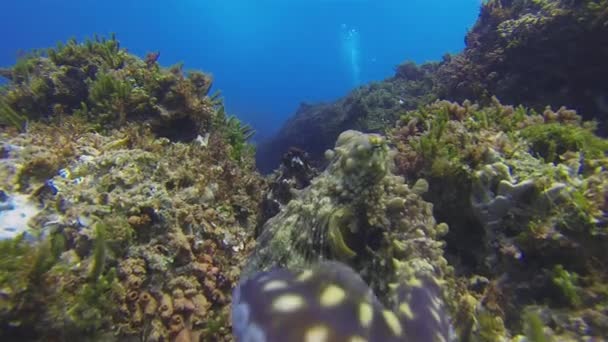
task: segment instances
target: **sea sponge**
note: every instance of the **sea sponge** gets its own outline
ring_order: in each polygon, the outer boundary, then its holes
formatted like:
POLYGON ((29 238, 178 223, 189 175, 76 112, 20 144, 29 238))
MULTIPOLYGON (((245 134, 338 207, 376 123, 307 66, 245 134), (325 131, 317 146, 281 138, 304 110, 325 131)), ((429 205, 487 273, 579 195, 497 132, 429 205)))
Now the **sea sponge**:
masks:
POLYGON ((132 290, 128 292, 126 296, 126 300, 129 302, 134 302, 138 300, 139 298, 139 292, 136 290, 132 290))
POLYGON ((131 289, 136 290, 140 288, 143 282, 143 280, 141 277, 134 275, 129 275, 126 281, 127 285, 128 288, 131 289))
POLYGON ((160 320, 156 319, 154 319, 151 324, 151 331, 147 338, 147 341, 152 342, 161 342, 166 340, 166 336, 165 335, 166 329, 160 320))
POLYGON ((184 329, 185 329, 185 322, 183 316, 179 314, 175 314, 171 316, 169 323, 169 330, 171 334, 177 334, 184 329))
POLYGON ((146 316, 151 316, 155 314, 158 307, 158 303, 156 299, 148 292, 144 291, 139 294, 139 299, 138 303, 141 308, 142 308, 143 312, 146 316))
POLYGON ((195 307, 191 300, 185 297, 183 290, 179 289, 175 289, 173 292, 173 308, 174 312, 185 313, 190 313, 195 310, 195 307))
POLYGON ((141 325, 143 321, 144 315, 143 309, 139 305, 135 305, 131 314, 131 321, 134 326, 139 326, 141 325))
POLYGON ((159 309, 160 315, 162 319, 166 320, 170 319, 174 312, 172 299, 170 295, 166 293, 163 293, 161 299, 159 309))
POLYGON ((194 313, 195 315, 200 317, 204 317, 209 309, 211 308, 211 304, 204 295, 199 293, 192 298, 192 302, 194 303, 195 309, 194 313))

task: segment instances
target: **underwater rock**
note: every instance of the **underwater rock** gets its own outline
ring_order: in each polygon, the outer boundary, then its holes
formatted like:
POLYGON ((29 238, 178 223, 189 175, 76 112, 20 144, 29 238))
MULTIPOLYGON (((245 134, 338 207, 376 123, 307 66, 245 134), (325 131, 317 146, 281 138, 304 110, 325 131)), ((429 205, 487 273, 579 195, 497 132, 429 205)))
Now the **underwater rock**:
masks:
POLYGON ((305 151, 295 148, 291 148, 283 156, 281 166, 269 176, 269 190, 265 195, 261 203, 260 214, 256 236, 259 235, 259 230, 266 221, 277 214, 283 206, 287 204, 292 199, 294 190, 300 190, 310 185, 311 180, 320 173, 311 163, 308 155, 305 151))
MULTIPOLYGON (((492 106, 482 107, 466 101, 462 104, 440 101, 419 110, 408 112, 389 136, 397 149, 396 163, 398 172, 412 178, 428 179, 428 192, 423 196, 434 205, 435 218, 448 224, 446 256, 464 282, 470 284, 467 291, 458 292, 456 327, 465 337, 498 340, 520 333, 522 312, 542 301, 544 310, 549 315, 566 319, 543 321, 552 328, 548 334, 558 339, 575 340, 591 336, 605 336, 607 332, 587 316, 581 315, 581 310, 591 310, 597 302, 602 308, 608 301, 601 284, 607 275, 600 265, 608 261, 608 254, 603 246, 608 241, 605 196, 608 185, 607 158, 608 142, 593 133, 593 125, 586 123, 574 112, 564 108, 555 112, 548 110, 543 114, 521 107, 504 106, 494 98, 492 106), (588 260, 599 260, 598 266, 588 260), (581 324, 569 324, 570 319, 581 324)), ((594 320, 601 321, 607 315, 598 315, 594 320)))
POLYGON ((493 95, 508 103, 525 105, 541 112, 548 105, 555 107, 565 106, 583 113, 585 119, 595 119, 599 121, 602 135, 606 134, 607 107, 602 105, 607 93, 602 83, 608 76, 608 72, 603 63, 608 57, 608 51, 600 47, 608 46, 608 26, 606 22, 606 12, 608 5, 605 1, 570 1, 566 0, 538 1, 515 0, 511 1, 493 0, 483 2, 478 20, 465 37, 466 47, 462 53, 447 56, 435 75, 434 88, 438 97, 460 102, 467 99, 488 104, 493 95))
POLYGON ((10 195, 5 192, 0 190, 0 240, 11 239, 23 233, 27 235, 30 229, 29 221, 40 212, 40 208, 35 204, 30 201, 29 196, 21 194, 16 194, 10 195))
MULTIPOLYGON (((13 340, 18 336, 31 336, 31 340, 53 338, 78 339, 86 332, 95 331, 93 339, 104 339, 107 334, 117 334, 113 339, 146 338, 165 341, 182 336, 203 339, 230 337, 228 307, 232 284, 238 279, 240 268, 249 252, 263 183, 253 168, 253 155, 244 138, 247 131, 235 118, 220 120, 205 129, 210 143, 206 147, 197 142, 174 142, 157 136, 146 120, 133 120, 108 132, 83 118, 66 115, 60 121, 31 119, 26 133, 0 127, 0 175, 0 188, 7 189, 1 205, 0 221, 22 209, 29 197, 36 206, 35 219, 29 222, 33 236, 43 233, 38 244, 25 244, 21 238, 2 240, 0 246, 8 261, 0 266, 0 289, 20 289, 3 293, 0 314, 0 339, 13 340), (14 263, 32 265, 15 271, 14 263)), ((26 220, 22 220, 19 227, 25 227, 26 220)))
POLYGON ((406 62, 397 66, 394 77, 355 89, 343 98, 331 103, 302 104, 281 129, 275 137, 260 145, 257 160, 259 167, 267 174, 279 164, 280 157, 289 146, 296 146, 309 152, 313 160, 322 161, 322 155, 342 131, 350 129, 380 133, 391 127, 405 110, 412 110, 440 99, 462 102, 467 100, 489 105, 494 95, 507 103, 526 105, 542 113, 548 105, 554 108, 565 106, 583 113, 585 119, 596 119, 600 124, 600 133, 605 136, 608 131, 608 93, 604 85, 608 72, 604 62, 608 57, 608 27, 605 14, 608 7, 606 1, 530 0, 491 0, 481 2, 480 14, 474 26, 466 35, 464 52, 456 54, 446 54, 440 63, 426 63, 419 66, 406 62))
POLYGON ((11 70, 10 82, 0 93, 0 126, 13 126, 22 131, 21 121, 30 120, 52 121, 62 117, 74 115, 84 118, 98 131, 107 131, 121 127, 131 122, 147 123, 158 137, 165 137, 173 141, 193 141, 198 136, 206 136, 211 130, 212 121, 225 119, 216 115, 221 104, 215 96, 207 96, 212 84, 211 77, 198 71, 185 73, 180 65, 165 69, 149 59, 143 60, 121 48, 118 40, 113 35, 109 39, 97 37, 79 43, 74 39, 46 50, 47 58, 39 53, 25 54, 11 70))
POLYGON ((332 103, 308 104, 303 102, 290 119, 285 123, 276 136, 260 144, 256 156, 256 161, 259 169, 267 174, 278 166, 282 157, 290 147, 296 147, 309 152, 311 161, 323 164, 325 151, 331 148, 338 137, 343 131, 351 129, 367 132, 383 133, 387 127, 391 127, 403 111, 417 108, 434 100, 432 93, 432 74, 437 67, 436 63, 428 63, 420 66, 404 63, 409 66, 398 70, 396 75, 381 82, 374 83, 356 88, 344 97, 332 103), (406 68, 417 71, 402 72, 406 68))

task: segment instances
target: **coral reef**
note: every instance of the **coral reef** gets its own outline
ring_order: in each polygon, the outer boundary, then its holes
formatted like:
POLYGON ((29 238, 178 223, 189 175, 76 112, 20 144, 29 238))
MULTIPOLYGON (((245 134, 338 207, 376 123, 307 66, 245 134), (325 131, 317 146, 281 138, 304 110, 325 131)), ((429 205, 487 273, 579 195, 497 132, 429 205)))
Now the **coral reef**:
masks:
POLYGON ((167 341, 230 340, 229 304, 232 285, 238 280, 240 268, 251 248, 263 182, 253 169, 253 148, 246 142, 254 131, 225 113, 219 96, 206 97, 211 83, 209 76, 199 72, 182 73, 181 66, 164 69, 156 63, 158 56, 142 60, 119 49, 117 39, 98 39, 80 43, 71 41, 54 49, 28 56, 11 69, 10 83, 0 97, 0 103, 27 117, 27 127, 8 124, 0 128, 1 151, 0 186, 2 197, 0 219, 3 228, 12 228, 6 222, 14 212, 24 213, 8 240, 0 241, 3 256, 0 265, 0 337, 9 340, 61 340, 86 336, 92 340, 122 340, 133 338, 149 341, 167 341), (47 86, 45 92, 34 90, 39 82, 47 86))
POLYGON ((257 161, 263 171, 268 172, 278 164, 280 157, 290 145, 309 151, 313 160, 322 160, 323 151, 330 147, 342 131, 352 129, 368 132, 383 133, 404 112, 439 99, 461 102, 468 100, 490 106, 493 95, 500 98, 502 102, 526 106, 540 112, 548 105, 556 108, 563 106, 577 110, 587 119, 596 119, 599 123, 598 133, 605 136, 608 131, 608 93, 604 85, 608 75, 605 62, 608 58, 608 27, 607 20, 608 2, 604 0, 491 0, 482 2, 478 20, 465 38, 466 47, 463 52, 454 55, 446 54, 440 63, 424 63, 418 67, 409 61, 397 66, 394 77, 353 90, 343 98, 331 103, 302 105, 271 141, 261 145, 257 161))
POLYGON ((433 203, 435 219, 449 223, 450 230, 446 237, 446 256, 467 289, 461 293, 462 299, 470 295, 473 305, 469 314, 462 313, 464 305, 460 305, 458 328, 482 340, 492 340, 522 332, 522 313, 537 306, 541 313, 539 318, 548 328, 547 334, 566 340, 606 336, 608 328, 605 310, 608 300, 604 285, 608 276, 601 264, 608 262, 608 255, 602 247, 607 243, 606 192, 608 188, 607 157, 608 141, 593 134, 594 124, 582 121, 576 112, 562 108, 555 112, 547 108, 542 115, 522 107, 504 106, 494 98, 492 106, 480 107, 467 101, 462 104, 441 101, 404 115, 390 136, 399 151, 396 158, 397 172, 412 180, 422 178, 429 180, 429 190, 423 197, 433 203), (467 314, 471 323, 463 323, 467 314))
POLYGON ((540 111, 547 105, 558 107, 564 105, 579 111, 588 119, 594 118, 601 122, 600 131, 605 136, 608 113, 608 94, 602 84, 608 76, 604 61, 608 58, 608 31, 607 18, 608 2, 592 0, 573 1, 567 0, 491 0, 484 3, 477 21, 466 37, 466 49, 456 56, 446 56, 435 77, 435 91, 438 97, 461 102, 466 99, 489 103, 492 95, 508 103, 522 104, 540 111))
POLYGON ((118 40, 113 36, 109 39, 96 37, 80 43, 72 39, 65 44, 59 43, 56 47, 22 56, 6 75, 12 82, 1 92, 0 113, 1 123, 23 129, 23 120, 44 120, 49 122, 73 115, 84 118, 99 131, 119 128, 127 122, 141 121, 150 124, 157 136, 189 141, 211 130, 211 124, 217 111, 214 109, 216 98, 207 96, 212 83, 211 77, 198 71, 184 73, 180 64, 167 69, 160 68, 156 61, 143 60, 121 49, 118 40))
POLYGON ((210 95, 212 77, 199 71, 184 72, 182 65, 160 67, 160 52, 149 53, 144 59, 128 54, 115 37, 72 41, 22 56, 14 66, 0 72, 10 82, 0 90, 0 338, 8 340, 65 340, 69 339, 170 341, 231 340, 229 313, 231 291, 240 278, 281 265, 298 272, 323 259, 340 260, 355 269, 387 307, 394 303, 396 285, 405 279, 431 276, 439 280, 459 338, 470 341, 591 340, 608 336, 607 212, 608 208, 608 142, 594 133, 605 133, 608 97, 603 86, 606 76, 607 0, 492 0, 483 2, 479 19, 467 36, 465 52, 446 56, 441 63, 401 64, 390 79, 358 88, 336 103, 302 106, 274 140, 260 147, 259 162, 266 172, 283 158, 283 166, 265 182, 254 172, 253 147, 247 142, 254 130, 225 112, 219 92, 210 95), (503 106, 495 96, 523 107, 503 106), (323 173, 315 170, 322 158, 327 166, 323 173))

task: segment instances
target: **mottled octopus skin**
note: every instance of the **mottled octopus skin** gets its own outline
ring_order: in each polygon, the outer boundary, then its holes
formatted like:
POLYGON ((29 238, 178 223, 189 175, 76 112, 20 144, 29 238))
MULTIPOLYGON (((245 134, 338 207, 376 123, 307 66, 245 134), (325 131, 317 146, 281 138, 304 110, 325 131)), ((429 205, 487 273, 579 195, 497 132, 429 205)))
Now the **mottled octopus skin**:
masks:
POLYGON ((400 284, 394 291, 395 307, 391 310, 386 309, 356 272, 343 263, 325 261, 312 268, 295 272, 282 268, 277 268, 270 271, 257 273, 250 278, 244 280, 234 289, 232 310, 233 332, 237 342, 253 341, 260 342, 298 341, 307 342, 364 342, 387 342, 396 341, 439 342, 451 340, 451 327, 443 304, 439 296, 440 288, 433 279, 411 279, 400 284))

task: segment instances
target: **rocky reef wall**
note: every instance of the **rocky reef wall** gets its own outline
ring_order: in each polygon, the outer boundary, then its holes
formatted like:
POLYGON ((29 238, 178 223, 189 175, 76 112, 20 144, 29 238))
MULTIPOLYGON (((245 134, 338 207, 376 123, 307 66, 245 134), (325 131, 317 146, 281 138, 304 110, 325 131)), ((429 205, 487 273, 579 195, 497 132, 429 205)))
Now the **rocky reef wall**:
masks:
POLYGON ((263 172, 269 172, 277 165, 281 155, 291 146, 309 151, 314 158, 321 160, 323 151, 332 146, 333 142, 342 131, 348 129, 379 133, 385 132, 402 113, 440 99, 460 102, 467 100, 486 105, 490 104, 494 95, 507 104, 524 105, 541 113, 547 105, 555 109, 564 106, 578 111, 587 120, 596 119, 599 123, 599 133, 606 136, 606 120, 608 113, 608 93, 604 85, 608 76, 604 61, 608 59, 608 28, 606 17, 608 4, 604 1, 534 0, 491 0, 482 3, 478 20, 465 38, 466 47, 461 53, 444 56, 442 61, 418 66, 408 61, 396 67, 394 76, 383 81, 361 87, 332 103, 302 105, 272 140, 259 146, 258 165, 263 172))
POLYGON ((2 196, 0 218, 3 239, 0 243, 0 337, 4 340, 97 340, 192 341, 231 338, 229 311, 231 288, 239 279, 240 269, 251 248, 263 180, 254 170, 253 149, 246 141, 252 133, 251 129, 225 113, 219 94, 208 95, 212 77, 198 71, 184 72, 180 64, 166 69, 157 64, 158 53, 151 53, 144 60, 127 53, 114 36, 108 39, 96 37, 80 43, 73 40, 51 49, 31 53, 2 73, 11 80, 0 92, 0 187, 2 196))

